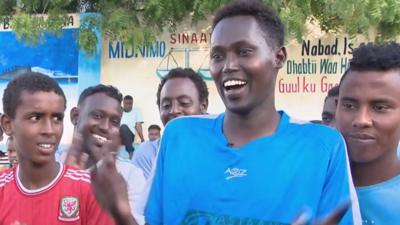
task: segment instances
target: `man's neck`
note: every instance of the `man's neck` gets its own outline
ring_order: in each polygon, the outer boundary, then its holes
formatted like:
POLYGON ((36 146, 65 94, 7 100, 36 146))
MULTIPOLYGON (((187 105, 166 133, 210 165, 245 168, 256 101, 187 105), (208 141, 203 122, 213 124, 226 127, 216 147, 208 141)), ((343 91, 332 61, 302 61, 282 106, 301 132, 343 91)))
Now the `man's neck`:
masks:
POLYGON ((44 187, 52 182, 56 177, 59 172, 60 168, 60 164, 55 161, 55 160, 46 164, 42 165, 35 165, 30 162, 25 163, 22 159, 19 163, 19 172, 17 175, 19 179, 25 188, 30 189, 38 189, 44 187))
POLYGON ((390 155, 367 163, 361 163, 351 162, 351 170, 354 181, 356 187, 368 186, 384 182, 400 174, 400 162, 395 154, 390 155))
POLYGON ((271 109, 258 112, 254 112, 250 114, 246 115, 240 115, 227 111, 223 125, 223 130, 225 135, 230 143, 235 147, 239 147, 244 145, 251 141, 264 136, 268 136, 273 134, 277 128, 281 117, 279 113, 273 107, 271 109))

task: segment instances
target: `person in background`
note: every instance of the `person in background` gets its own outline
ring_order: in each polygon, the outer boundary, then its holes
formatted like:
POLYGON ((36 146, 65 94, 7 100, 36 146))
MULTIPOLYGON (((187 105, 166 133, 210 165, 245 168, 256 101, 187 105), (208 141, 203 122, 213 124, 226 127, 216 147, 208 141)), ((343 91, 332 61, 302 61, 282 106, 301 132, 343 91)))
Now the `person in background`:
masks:
POLYGON ((149 141, 154 141, 160 138, 161 136, 161 130, 160 126, 156 125, 157 124, 153 124, 148 127, 148 137, 149 141))
POLYGON ((127 94, 123 99, 123 113, 121 123, 121 135, 125 137, 122 139, 126 141, 122 144, 124 144, 129 155, 129 158, 132 158, 133 153, 134 149, 133 145, 136 135, 138 135, 141 141, 141 142, 145 142, 142 129, 143 119, 142 114, 139 108, 133 106, 133 97, 127 94))
MULTIPOLYGON (((208 88, 203 78, 190 68, 174 68, 168 72, 168 73, 161 81, 158 87, 157 94, 157 105, 159 109, 160 119, 165 127, 170 120, 179 117, 193 115, 201 115, 207 113, 208 103, 208 88)), ((141 144, 132 159, 133 163, 142 169, 147 180, 149 178, 154 165, 154 161, 157 154, 160 140, 158 139, 153 141, 147 141, 141 144)))
POLYGON ((127 185, 128 197, 131 214, 133 215, 138 224, 144 224, 144 218, 142 213, 138 213, 137 207, 137 203, 145 186, 145 179, 141 170, 130 162, 117 156, 117 151, 123 140, 120 134, 120 123, 123 110, 121 106, 122 96, 116 87, 99 84, 99 85, 89 87, 84 90, 79 97, 78 106, 71 109, 71 120, 74 126, 74 134, 82 136, 84 148, 73 148, 76 146, 82 146, 81 142, 75 143, 76 139, 73 140, 71 153, 67 158, 67 163, 74 165, 73 156, 80 158, 87 154, 87 161, 83 164, 77 165, 82 168, 90 170, 102 163, 100 159, 110 154, 114 155, 114 162, 116 169, 123 177, 127 185), (110 148, 105 148, 109 142, 110 148))
POLYGON ((321 117, 322 117, 322 124, 327 125, 333 127, 335 127, 336 120, 335 117, 336 109, 338 100, 339 92, 339 86, 335 86, 328 91, 328 95, 325 97, 323 109, 321 117))
POLYGON ((12 137, 8 137, 6 145, 7 146, 7 150, 9 163, 9 168, 11 168, 17 165, 18 163, 17 153, 16 150, 13 139, 12 137))
POLYGON ((363 224, 369 225, 376 224, 398 224, 400 220, 400 161, 397 156, 397 149, 400 137, 400 45, 396 43, 388 43, 380 45, 369 44, 361 46, 353 51, 353 57, 350 62, 349 68, 340 80, 339 102, 336 117, 336 125, 346 141, 350 159, 350 165, 359 200, 363 224))

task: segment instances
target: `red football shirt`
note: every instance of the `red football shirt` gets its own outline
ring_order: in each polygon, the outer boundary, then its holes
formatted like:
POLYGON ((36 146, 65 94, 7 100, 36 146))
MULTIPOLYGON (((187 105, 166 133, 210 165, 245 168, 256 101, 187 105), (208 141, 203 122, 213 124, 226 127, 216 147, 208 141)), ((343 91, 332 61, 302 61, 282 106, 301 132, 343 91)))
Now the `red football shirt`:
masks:
POLYGON ((103 210, 96 200, 90 184, 90 173, 60 164, 60 170, 55 179, 46 186, 42 188, 34 190, 29 190, 24 187, 18 177, 19 167, 15 167, 0 174, 0 225, 11 225, 17 222, 28 225, 105 225, 114 224, 113 220, 106 211, 103 210))

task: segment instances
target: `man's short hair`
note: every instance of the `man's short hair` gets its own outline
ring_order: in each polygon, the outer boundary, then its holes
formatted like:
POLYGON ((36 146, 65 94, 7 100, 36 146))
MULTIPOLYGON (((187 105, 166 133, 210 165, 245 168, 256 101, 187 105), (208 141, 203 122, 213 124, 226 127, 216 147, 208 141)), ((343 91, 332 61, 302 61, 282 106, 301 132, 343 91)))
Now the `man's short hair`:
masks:
POLYGON ((377 44, 370 43, 366 44, 361 44, 358 48, 353 51, 353 57, 350 61, 350 65, 341 79, 340 82, 341 84, 343 80, 350 71, 387 71, 395 69, 400 69, 400 45, 394 42, 389 42, 391 43, 377 44))
POLYGON ((133 102, 133 97, 131 95, 127 95, 125 96, 124 96, 123 100, 132 100, 133 102))
POLYGON ((15 78, 8 83, 3 95, 3 107, 4 113, 11 118, 14 119, 16 114, 16 109, 21 102, 21 92, 26 91, 32 94, 39 92, 53 92, 60 96, 64 99, 64 110, 66 107, 66 98, 64 92, 56 81, 48 76, 41 73, 28 71, 15 78))
POLYGON ((327 95, 324 100, 324 104, 326 102, 328 98, 334 97, 338 97, 339 95, 339 85, 335 86, 329 90, 327 95))
POLYGON ((283 46, 284 42, 285 31, 284 26, 276 12, 271 8, 267 6, 258 0, 234 0, 222 8, 218 10, 213 20, 212 31, 216 26, 222 19, 237 16, 251 16, 255 18, 261 30, 265 33, 265 37, 269 44, 273 44, 275 47, 279 47, 283 46))
POLYGON ((337 86, 339 85, 335 86, 328 91, 327 97, 338 97, 339 95, 339 86, 337 86))
POLYGON ((160 101, 161 101, 160 97, 161 91, 166 82, 171 79, 176 78, 187 78, 191 80, 195 85, 196 88, 199 95, 199 102, 208 101, 209 92, 206 84, 202 77, 198 74, 192 69, 191 68, 187 68, 183 69, 178 67, 171 70, 170 70, 166 76, 162 78, 157 91, 157 104, 159 108, 160 106, 160 101))
POLYGON ((159 130, 157 131, 161 131, 161 130, 160 126, 156 125, 157 124, 153 124, 148 127, 148 131, 155 129, 159 130))
POLYGON ((109 97, 110 97, 116 100, 120 105, 122 101, 122 95, 116 87, 110 85, 106 85, 100 84, 99 85, 93 86, 91 86, 87 88, 80 94, 78 102, 78 105, 81 105, 87 97, 99 93, 103 93, 109 97))

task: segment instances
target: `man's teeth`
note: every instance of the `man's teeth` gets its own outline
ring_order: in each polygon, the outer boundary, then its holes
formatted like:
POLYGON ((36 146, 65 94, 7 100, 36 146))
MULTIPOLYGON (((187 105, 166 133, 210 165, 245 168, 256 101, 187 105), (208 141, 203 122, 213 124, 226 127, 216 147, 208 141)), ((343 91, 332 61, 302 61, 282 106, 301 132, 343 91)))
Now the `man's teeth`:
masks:
POLYGON ((54 145, 50 144, 40 144, 38 145, 42 148, 47 148, 47 149, 52 147, 54 145))
POLYGON ((230 81, 226 81, 224 84, 224 87, 241 86, 244 85, 248 82, 237 80, 228 80, 230 81))
POLYGON ((93 134, 93 137, 97 139, 100 143, 105 143, 107 140, 107 138, 101 136, 96 134, 93 134))

